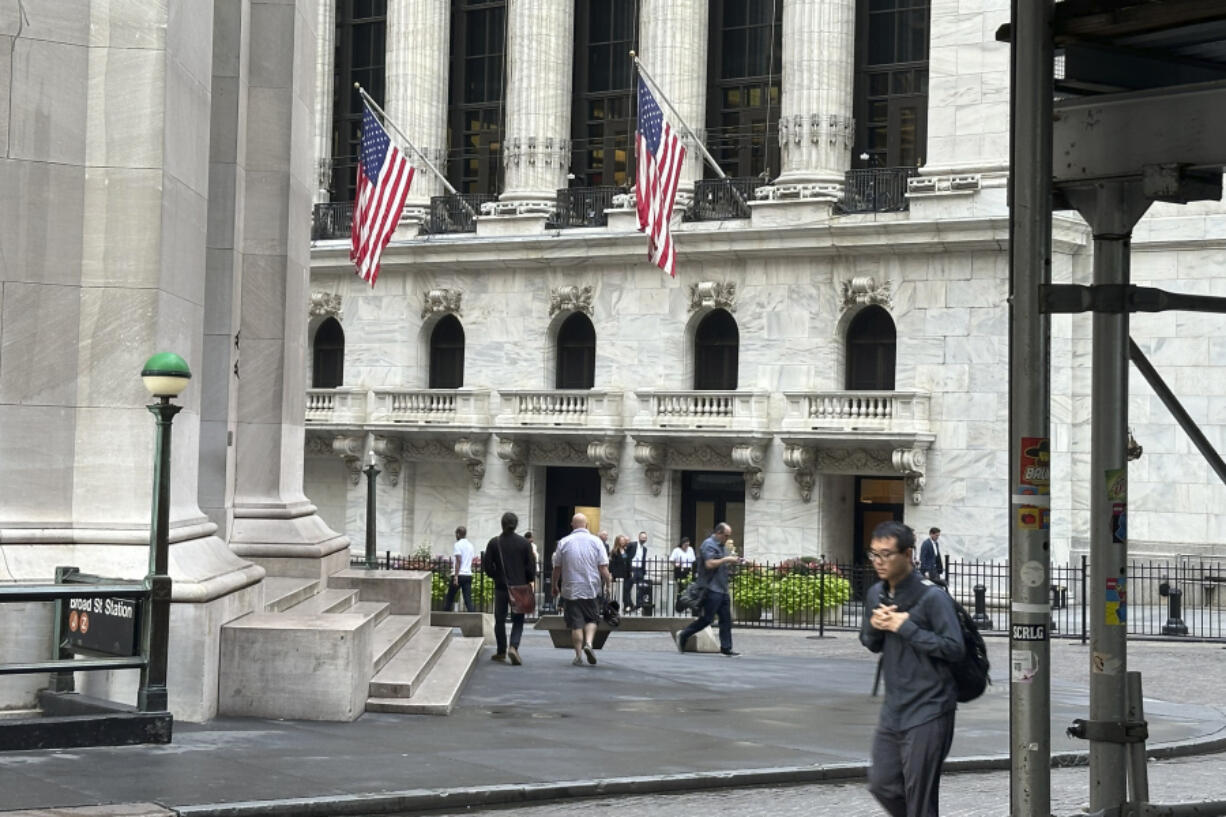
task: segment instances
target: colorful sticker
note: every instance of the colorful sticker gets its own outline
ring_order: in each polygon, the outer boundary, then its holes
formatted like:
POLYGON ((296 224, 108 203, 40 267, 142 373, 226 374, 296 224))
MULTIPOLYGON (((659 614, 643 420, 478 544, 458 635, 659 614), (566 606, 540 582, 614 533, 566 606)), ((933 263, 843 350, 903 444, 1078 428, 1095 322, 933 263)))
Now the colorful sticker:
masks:
POLYGON ((1127 494, 1127 468, 1107 470, 1105 474, 1106 482, 1106 498, 1108 502, 1114 502, 1122 503, 1126 502, 1127 494))
POLYGON ((1026 505, 1017 507, 1017 527, 1022 530, 1041 530, 1042 514, 1040 507, 1026 505))
POLYGON ((1049 439, 1041 437, 1022 437, 1020 443, 1020 466, 1018 494, 1038 495, 1048 494, 1050 489, 1050 452, 1049 439))
POLYGON ((1105 608, 1105 624, 1110 625, 1121 626, 1126 624, 1127 618, 1127 602, 1126 577, 1110 577, 1106 579, 1105 608))
POLYGON ((1011 679, 1013 683, 1031 683, 1038 672, 1038 656, 1034 651, 1027 649, 1012 649, 1011 654, 1011 679))

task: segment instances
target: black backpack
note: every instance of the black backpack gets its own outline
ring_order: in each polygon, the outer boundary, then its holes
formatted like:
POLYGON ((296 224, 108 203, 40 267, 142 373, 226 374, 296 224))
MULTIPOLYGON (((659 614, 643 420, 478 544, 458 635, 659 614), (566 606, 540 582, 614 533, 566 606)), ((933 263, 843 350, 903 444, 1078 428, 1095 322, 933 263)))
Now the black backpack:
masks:
POLYGON ((962 703, 973 701, 982 695, 991 683, 990 672, 990 664, 985 643, 974 621, 961 604, 950 595, 960 627, 964 646, 964 654, 961 660, 950 664, 957 687, 957 700, 962 703))

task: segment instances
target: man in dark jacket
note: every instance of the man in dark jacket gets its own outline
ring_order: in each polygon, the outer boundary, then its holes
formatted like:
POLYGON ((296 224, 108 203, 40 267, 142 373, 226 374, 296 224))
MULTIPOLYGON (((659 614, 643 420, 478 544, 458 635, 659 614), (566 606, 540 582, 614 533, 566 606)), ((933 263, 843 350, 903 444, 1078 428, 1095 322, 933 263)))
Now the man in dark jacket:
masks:
POLYGON ((874 530, 869 555, 880 580, 867 592, 860 640, 870 651, 881 654, 886 693, 872 747, 869 790, 892 817, 938 817, 938 791, 941 768, 952 743, 957 695, 951 664, 961 659, 964 649, 960 626, 950 597, 943 589, 925 581, 915 569, 913 558, 915 539, 913 530, 899 522, 883 522, 874 530))
POLYGON ((509 646, 506 631, 505 622, 509 608, 508 586, 530 584, 535 591, 536 563, 529 541, 515 532, 518 522, 517 514, 507 511, 501 518, 502 533, 488 542, 482 561, 483 571, 495 582, 494 608, 496 651, 492 660, 520 665, 522 661, 518 649, 521 640, 524 622, 524 613, 511 613, 512 625, 509 646))

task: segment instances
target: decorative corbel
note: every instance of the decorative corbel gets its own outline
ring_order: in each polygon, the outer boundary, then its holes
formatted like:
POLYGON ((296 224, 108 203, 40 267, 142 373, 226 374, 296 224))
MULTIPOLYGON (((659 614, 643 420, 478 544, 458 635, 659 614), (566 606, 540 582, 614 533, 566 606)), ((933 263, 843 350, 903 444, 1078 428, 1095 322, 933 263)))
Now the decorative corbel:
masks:
POLYGON ((747 489, 751 497, 756 500, 761 498, 764 475, 762 471, 766 449, 764 444, 739 444, 732 447, 731 458, 734 465, 743 471, 747 489))
POLYGON ((454 450, 456 455, 463 461, 468 472, 474 489, 478 490, 482 487, 485 470, 485 461, 486 450, 485 445, 482 441, 465 438, 461 438, 455 443, 454 450))
POLYGON ((582 312, 590 317, 593 313, 592 305, 593 289, 591 285, 579 286, 570 285, 557 287, 551 289, 549 313, 550 317, 564 311, 571 311, 582 312))
POLYGON ((619 473, 619 466, 621 450, 619 441, 602 439, 589 442, 587 449, 587 457, 596 465, 600 472, 605 492, 612 495, 615 491, 619 473))
POLYGON ((690 285, 690 313, 703 308, 723 308, 730 312, 735 312, 736 290, 736 282, 729 282, 704 281, 690 285))
POLYGON ((812 498, 812 490, 815 483, 816 453, 813 448, 797 445, 786 445, 783 454, 784 465, 795 470, 794 478, 800 489, 800 494, 803 502, 809 503, 812 498))
POLYGON ((422 319, 434 313, 462 315, 461 309, 462 291, 445 288, 428 290, 424 295, 424 302, 421 313, 422 319))
POLYGON ((360 485, 362 469, 362 456, 364 452, 365 442, 364 438, 359 436, 352 436, 338 435, 333 441, 332 448, 334 453, 342 457, 349 475, 350 483, 355 486, 360 485))
POLYGON ((910 449, 895 449, 892 454, 892 462, 894 469, 905 476, 907 485, 912 494, 912 500, 914 504, 921 504, 926 481, 924 473, 926 462, 926 455, 922 449, 914 448, 910 449))
POLYGON ((331 293, 320 291, 312 291, 310 295, 308 313, 310 317, 333 317, 339 319, 342 311, 342 296, 338 293, 331 293))
POLYGON ((892 304, 891 286, 888 280, 878 285, 872 276, 857 276, 841 282, 842 308, 848 309, 858 305, 880 305, 888 309, 892 304))
POLYGON ((510 439, 500 439, 497 448, 497 454, 499 458, 507 462, 507 467, 512 477, 517 490, 522 490, 526 480, 528 448, 526 442, 510 439))
POLYGON ((665 475, 666 450, 664 446, 656 443, 637 442, 635 446, 634 455, 635 461, 644 466, 644 473, 647 478, 654 496, 660 496, 665 475))
POLYGON ((384 460, 384 472, 388 475, 391 486, 397 486, 402 468, 402 447, 400 439, 376 436, 373 441, 372 450, 384 460))

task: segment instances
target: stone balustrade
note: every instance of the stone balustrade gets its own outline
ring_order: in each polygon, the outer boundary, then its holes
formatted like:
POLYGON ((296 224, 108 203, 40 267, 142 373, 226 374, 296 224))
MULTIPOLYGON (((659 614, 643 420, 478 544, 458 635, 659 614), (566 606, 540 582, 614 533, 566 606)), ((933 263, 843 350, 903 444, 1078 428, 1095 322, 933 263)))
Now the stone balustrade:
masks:
POLYGON ((589 390, 503 390, 498 392, 502 403, 496 421, 498 425, 541 426, 620 427, 622 415, 622 393, 617 391, 589 390))
POLYGON ((305 419, 307 423, 338 424, 360 424, 366 421, 368 391, 349 387, 341 387, 333 389, 308 389, 306 393, 306 408, 305 419))
POLYGON ((685 429, 726 429, 742 431, 761 431, 769 429, 770 424, 768 395, 764 392, 732 391, 667 391, 635 391, 638 407, 634 420, 635 428, 685 429))
POLYGON ((374 423, 431 424, 454 425, 486 425, 489 421, 489 391, 478 389, 430 389, 380 388, 372 390, 372 399, 369 422, 374 423))
POLYGON ((819 392, 784 392, 786 407, 782 425, 784 431, 836 430, 841 431, 885 431, 905 433, 928 433, 930 395, 911 392, 874 391, 823 391, 819 392))

